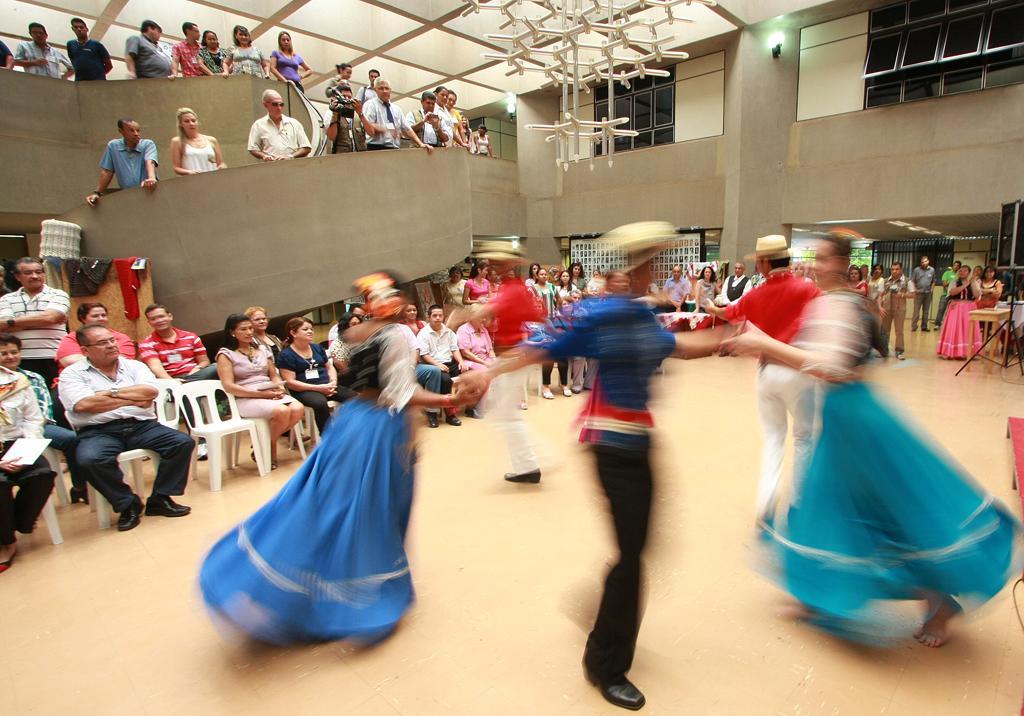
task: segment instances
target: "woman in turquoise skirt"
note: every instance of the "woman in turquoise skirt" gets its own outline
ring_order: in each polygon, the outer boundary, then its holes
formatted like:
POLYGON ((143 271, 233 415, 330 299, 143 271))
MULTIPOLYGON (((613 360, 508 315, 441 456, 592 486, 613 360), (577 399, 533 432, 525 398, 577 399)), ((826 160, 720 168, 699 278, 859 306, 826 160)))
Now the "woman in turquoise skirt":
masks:
POLYGON ((372 643, 389 635, 413 601, 413 589, 404 544, 413 495, 413 453, 407 409, 418 407, 450 407, 480 398, 466 390, 456 396, 426 392, 416 384, 410 344, 397 320, 409 301, 394 288, 394 277, 377 273, 356 283, 367 296, 374 320, 356 328, 369 334, 351 356, 350 369, 359 398, 347 401, 328 426, 317 449, 273 499, 216 543, 202 563, 199 580, 206 604, 216 618, 262 641, 278 644, 323 641, 350 638, 372 643))
POLYGON ((759 526, 782 585, 808 609, 811 622, 845 638, 871 643, 890 644, 901 635, 896 600, 924 600, 927 605, 925 620, 913 635, 926 646, 937 647, 947 642, 949 619, 966 609, 979 606, 996 595, 1019 568, 1020 523, 947 457, 937 452, 926 438, 911 428, 863 381, 859 370, 870 354, 873 318, 860 295, 846 288, 850 240, 838 233, 819 243, 815 269, 824 294, 809 305, 801 331, 791 346, 757 333, 745 332, 722 344, 734 352, 763 355, 821 378, 821 429, 805 474, 796 478, 790 507, 784 520, 769 517, 759 526))

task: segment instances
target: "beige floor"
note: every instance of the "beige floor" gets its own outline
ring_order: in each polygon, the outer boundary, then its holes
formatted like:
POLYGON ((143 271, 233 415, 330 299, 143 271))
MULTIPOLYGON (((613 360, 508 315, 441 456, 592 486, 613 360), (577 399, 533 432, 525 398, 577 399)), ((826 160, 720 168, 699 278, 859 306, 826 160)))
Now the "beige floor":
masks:
MULTIPOLYGON (((299 464, 293 453, 271 477, 260 480, 248 465, 228 475, 219 494, 206 489, 205 466, 184 500, 195 512, 185 519, 148 518, 133 532, 98 531, 85 506, 60 510, 66 543, 51 547, 44 529, 25 539, 15 568, 2 576, 0 714, 31 714, 585 714, 614 712, 582 678, 579 657, 611 550, 606 509, 594 486, 589 459, 575 444, 570 424, 583 399, 532 399, 526 417, 562 459, 538 487, 508 485, 499 478, 506 465, 503 442, 482 422, 425 431, 409 550, 419 600, 393 638, 371 651, 340 644, 288 649, 253 648, 224 642, 205 616, 195 589, 196 566, 211 541, 275 493, 299 464)), ((1007 591, 938 651, 910 643, 887 651, 851 647, 791 621, 786 597, 751 571, 752 503, 760 441, 753 396, 754 365, 745 359, 715 358, 673 365, 656 384, 659 428, 658 488, 648 565, 648 602, 632 676, 648 695, 648 714, 1017 714, 1024 694, 1024 641, 1007 591)), ((1024 414, 1024 388, 979 369, 954 379, 955 364, 933 359, 934 334, 908 334, 908 362, 890 362, 877 371, 877 381, 1002 500, 1011 501, 1009 448, 1003 434, 1007 414, 1024 414)))

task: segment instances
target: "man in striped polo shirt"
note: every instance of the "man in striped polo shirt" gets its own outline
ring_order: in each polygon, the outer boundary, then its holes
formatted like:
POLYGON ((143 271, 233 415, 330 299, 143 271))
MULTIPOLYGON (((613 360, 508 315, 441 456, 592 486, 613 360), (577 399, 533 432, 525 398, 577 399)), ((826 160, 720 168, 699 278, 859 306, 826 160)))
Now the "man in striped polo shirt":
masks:
POLYGON ((23 343, 21 366, 44 377, 49 386, 57 375, 56 353, 58 345, 67 332, 67 316, 70 304, 69 296, 64 291, 47 286, 43 266, 38 258, 25 257, 17 260, 14 266, 14 274, 21 286, 18 290, 0 297, 0 328, 19 337, 23 343))
POLYGON ((211 379, 217 379, 216 367, 212 365, 201 340, 197 334, 173 327, 173 316, 166 307, 160 304, 151 304, 145 308, 145 315, 154 332, 139 343, 139 359, 147 365, 157 378, 189 381, 211 379))

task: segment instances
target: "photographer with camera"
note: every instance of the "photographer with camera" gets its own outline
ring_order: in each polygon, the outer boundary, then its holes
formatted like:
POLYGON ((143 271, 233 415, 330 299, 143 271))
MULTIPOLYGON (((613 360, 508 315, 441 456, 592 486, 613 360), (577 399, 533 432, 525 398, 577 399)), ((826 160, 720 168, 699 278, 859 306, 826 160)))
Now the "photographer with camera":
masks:
POLYGON ((437 98, 434 92, 426 91, 421 94, 421 109, 409 113, 406 118, 406 122, 411 126, 412 130, 424 144, 437 148, 443 148, 450 139, 441 116, 437 112, 436 102, 437 98))
POLYGON ((326 132, 326 136, 331 143, 331 150, 332 154, 366 151, 366 131, 357 116, 362 110, 362 103, 353 97, 352 88, 347 84, 340 83, 327 89, 326 93, 330 100, 331 120, 326 132))

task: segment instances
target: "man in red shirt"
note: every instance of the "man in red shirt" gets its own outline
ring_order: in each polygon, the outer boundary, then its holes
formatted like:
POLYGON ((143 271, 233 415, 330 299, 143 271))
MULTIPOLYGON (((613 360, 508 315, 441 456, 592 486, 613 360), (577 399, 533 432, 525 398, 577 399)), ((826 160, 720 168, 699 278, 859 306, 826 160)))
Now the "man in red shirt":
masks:
MULTIPOLYGON (((515 353, 527 335, 524 323, 544 320, 545 315, 515 271, 516 265, 524 263, 524 259, 506 242, 494 242, 475 254, 481 259, 487 259, 503 279, 496 296, 484 304, 477 304, 476 310, 493 318, 492 338, 495 352, 499 357, 515 353)), ((525 376, 521 371, 498 376, 490 385, 485 412, 505 434, 512 462, 512 472, 505 474, 504 480, 521 483, 539 483, 541 475, 540 466, 519 406, 522 399, 525 376)))
POLYGON ((182 77, 199 77, 213 74, 197 56, 201 48, 199 43, 200 33, 199 27, 195 23, 187 22, 182 25, 182 30, 185 40, 177 43, 172 47, 172 60, 170 78, 174 78, 180 73, 182 77))
MULTIPOLYGON (((758 520, 772 513, 781 475, 788 424, 788 417, 792 415, 795 459, 794 474, 797 480, 809 456, 815 416, 813 381, 792 368, 762 359, 759 368, 757 389, 759 413, 764 434, 762 465, 756 503, 758 520)), ((732 323, 748 320, 768 336, 789 344, 798 333, 806 305, 820 293, 815 284, 793 275, 790 270, 790 257, 785 237, 780 235, 770 235, 758 238, 755 254, 746 258, 755 258, 758 271, 768 279, 744 296, 742 300, 723 309, 712 304, 706 307, 708 311, 732 323)))
POLYGON ((152 304, 145 308, 145 315, 154 332, 139 343, 139 359, 147 365, 157 378, 190 381, 217 378, 216 366, 212 365, 201 340, 197 334, 173 327, 173 316, 164 305, 152 304))

